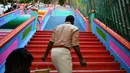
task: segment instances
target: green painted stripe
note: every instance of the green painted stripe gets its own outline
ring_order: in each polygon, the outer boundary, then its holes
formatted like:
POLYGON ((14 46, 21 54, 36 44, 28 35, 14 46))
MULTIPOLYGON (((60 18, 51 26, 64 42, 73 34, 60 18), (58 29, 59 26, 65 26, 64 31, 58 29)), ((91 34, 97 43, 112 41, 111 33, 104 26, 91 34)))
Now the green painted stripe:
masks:
POLYGON ((22 41, 24 38, 25 38, 32 29, 32 26, 28 27, 23 33, 22 41))
POLYGON ((71 11, 55 11, 53 15, 60 16, 62 16, 73 15, 71 11))
POLYGON ((106 36, 104 32, 97 27, 96 26, 96 30, 99 35, 106 41, 106 36))
POLYGON ((90 29, 92 32, 92 24, 90 24, 90 29))

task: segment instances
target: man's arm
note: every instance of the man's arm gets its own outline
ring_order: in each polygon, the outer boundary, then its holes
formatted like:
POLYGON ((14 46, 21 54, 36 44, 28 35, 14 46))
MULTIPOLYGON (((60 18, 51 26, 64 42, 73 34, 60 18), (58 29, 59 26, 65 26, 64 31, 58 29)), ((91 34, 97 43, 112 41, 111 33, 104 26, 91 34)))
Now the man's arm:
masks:
POLYGON ((44 56, 42 58, 43 61, 45 61, 50 51, 53 46, 54 42, 55 30, 55 28, 51 38, 49 43, 48 44, 46 51, 44 54, 44 56))
POLYGON ((77 46, 73 46, 74 49, 79 59, 79 60, 83 60, 83 58, 80 51, 78 44, 77 46))
POLYGON ((74 49, 79 59, 81 66, 86 66, 86 63, 82 56, 81 51, 80 53, 79 42, 79 31, 77 30, 73 33, 72 38, 72 46, 74 49))
POLYGON ((45 55, 49 55, 48 54, 51 49, 53 45, 53 42, 51 40, 48 44, 45 54, 45 55))
POLYGON ((49 52, 53 46, 53 42, 51 40, 48 44, 46 51, 43 57, 42 58, 43 61, 45 61, 49 53, 49 52))
POLYGON ((74 49, 79 59, 81 66, 84 66, 82 67, 86 66, 86 63, 82 56, 81 52, 80 51, 79 45, 75 46, 73 46, 74 49))

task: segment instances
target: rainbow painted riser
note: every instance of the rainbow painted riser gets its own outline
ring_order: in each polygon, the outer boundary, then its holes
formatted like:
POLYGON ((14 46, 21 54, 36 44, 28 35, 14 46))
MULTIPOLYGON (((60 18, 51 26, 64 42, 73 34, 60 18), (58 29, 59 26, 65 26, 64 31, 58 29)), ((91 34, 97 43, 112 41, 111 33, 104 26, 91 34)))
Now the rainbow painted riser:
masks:
POLYGON ((41 22, 42 22, 41 30, 43 30, 45 27, 49 19, 52 14, 52 12, 54 8, 49 8, 48 10, 44 15, 41 22))
POLYGON ((38 12, 34 11, 32 11, 30 12, 31 16, 33 16, 38 20, 34 21, 37 22, 34 24, 38 24, 36 26, 37 30, 42 30, 45 26, 47 22, 50 17, 51 13, 53 10, 53 8, 49 9, 51 8, 47 8, 46 10, 39 10, 38 12), (40 19, 39 17, 40 15, 40 19))
POLYGON ((64 23, 66 21, 64 21, 67 15, 72 15, 76 18, 75 19, 74 25, 78 27, 80 31, 86 31, 86 26, 87 22, 86 24, 86 18, 85 21, 82 17, 82 15, 81 17, 79 13, 75 13, 75 11, 70 8, 58 7, 56 7, 52 13, 49 20, 48 19, 47 23, 43 29, 44 30, 52 30, 59 25, 64 23))
POLYGON ((47 16, 51 17, 50 16, 49 12, 50 14, 49 10, 38 10, 38 14, 39 18, 38 16, 39 24, 38 22, 39 26, 39 30, 42 30, 43 25, 45 25, 49 18, 47 20, 47 16), (43 19, 44 19, 44 20, 43 21, 43 19))

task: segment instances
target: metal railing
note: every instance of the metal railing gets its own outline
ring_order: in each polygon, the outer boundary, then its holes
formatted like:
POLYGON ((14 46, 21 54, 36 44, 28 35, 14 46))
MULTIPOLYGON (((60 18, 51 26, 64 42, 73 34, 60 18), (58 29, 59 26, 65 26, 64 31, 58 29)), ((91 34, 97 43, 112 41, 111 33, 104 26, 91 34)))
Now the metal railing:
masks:
MULTIPOLYGON (((102 0, 100 5, 95 6, 95 17, 97 18, 105 24, 110 28, 123 37, 127 40, 130 41, 130 0, 102 0)), ((96 5, 96 2, 93 4, 96 5)))
POLYGON ((83 15, 87 17, 88 15, 88 18, 91 14, 91 10, 93 10, 94 8, 95 13, 95 17, 99 19, 102 22, 108 27, 110 28, 123 37, 127 40, 130 41, 130 0, 70 0, 70 4, 74 9, 77 5, 78 6, 80 11, 83 15))

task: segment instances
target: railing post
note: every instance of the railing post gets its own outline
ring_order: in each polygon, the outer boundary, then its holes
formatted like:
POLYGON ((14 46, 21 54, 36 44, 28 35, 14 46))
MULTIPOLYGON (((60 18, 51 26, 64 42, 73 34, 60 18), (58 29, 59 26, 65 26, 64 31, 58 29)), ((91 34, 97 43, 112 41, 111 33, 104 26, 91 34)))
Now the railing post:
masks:
POLYGON ((90 28, 93 33, 94 33, 96 32, 96 28, 93 22, 94 22, 95 15, 94 14, 94 10, 91 10, 90 21, 90 28))
POLYGON ((78 11, 78 6, 76 6, 76 11, 78 11))
POLYGON ((77 16, 78 9, 78 5, 77 7, 76 5, 75 16, 77 16))
POLYGON ((89 21, 89 17, 86 17, 86 32, 90 32, 90 26, 89 21))

